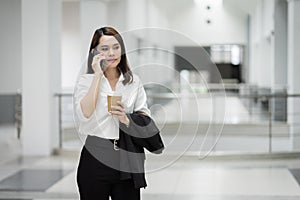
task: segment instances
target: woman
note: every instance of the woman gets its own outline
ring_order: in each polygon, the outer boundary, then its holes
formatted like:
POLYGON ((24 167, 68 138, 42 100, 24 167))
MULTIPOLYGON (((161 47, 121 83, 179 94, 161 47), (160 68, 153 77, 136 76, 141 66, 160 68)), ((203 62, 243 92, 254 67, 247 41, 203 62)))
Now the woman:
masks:
POLYGON ((135 188, 132 178, 120 179, 120 155, 118 147, 119 131, 119 124, 128 127, 131 122, 128 117, 127 113, 140 112, 146 115, 150 116, 150 112, 146 103, 146 94, 139 77, 133 74, 129 68, 126 56, 124 43, 119 33, 113 27, 103 27, 96 30, 92 39, 89 51, 88 65, 87 73, 79 77, 75 92, 75 108, 79 124, 79 133, 87 136, 81 155, 77 172, 77 180, 80 196, 80 198, 90 200, 95 199, 108 200, 110 196, 114 200, 136 200, 140 199, 140 188, 135 188), (107 112, 107 95, 115 91, 122 94, 122 102, 118 101, 118 105, 112 107, 112 111, 107 112))

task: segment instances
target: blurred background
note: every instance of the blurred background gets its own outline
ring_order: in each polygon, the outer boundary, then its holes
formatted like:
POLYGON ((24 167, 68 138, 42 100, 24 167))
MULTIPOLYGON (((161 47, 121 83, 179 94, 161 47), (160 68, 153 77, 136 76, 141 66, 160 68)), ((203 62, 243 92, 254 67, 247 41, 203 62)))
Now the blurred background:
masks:
POLYGON ((124 40, 131 69, 141 78, 148 97, 148 105, 166 144, 165 154, 158 156, 147 154, 149 186, 143 191, 144 199, 274 199, 300 199, 300 78, 300 67, 297 59, 300 55, 300 0, 107 0, 0 0, 0 25, 1 29, 0 48, 0 199, 79 199, 76 184, 76 169, 79 155, 83 142, 79 139, 73 117, 73 92, 78 76, 82 73, 91 39, 95 30, 103 26, 112 26, 120 32, 124 40))

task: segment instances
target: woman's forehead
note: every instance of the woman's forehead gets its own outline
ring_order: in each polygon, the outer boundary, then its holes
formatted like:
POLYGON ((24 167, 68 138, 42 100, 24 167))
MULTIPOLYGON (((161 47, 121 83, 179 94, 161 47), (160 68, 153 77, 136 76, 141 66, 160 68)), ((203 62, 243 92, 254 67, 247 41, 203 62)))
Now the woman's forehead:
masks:
POLYGON ((115 37, 114 36, 104 35, 100 38, 99 42, 101 46, 102 45, 108 45, 110 46, 115 44, 119 44, 119 43, 115 37))

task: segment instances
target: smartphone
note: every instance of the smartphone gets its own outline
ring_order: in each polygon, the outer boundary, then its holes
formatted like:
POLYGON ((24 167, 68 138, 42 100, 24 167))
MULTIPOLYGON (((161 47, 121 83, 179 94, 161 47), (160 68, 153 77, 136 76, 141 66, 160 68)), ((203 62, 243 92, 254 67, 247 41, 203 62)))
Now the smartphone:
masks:
MULTIPOLYGON (((103 72, 104 70, 104 64, 103 66, 104 62, 104 60, 103 58, 100 62, 100 66, 102 70, 103 72)), ((93 56, 100 54, 100 52, 96 50, 98 49, 94 48, 93 52, 93 56)))

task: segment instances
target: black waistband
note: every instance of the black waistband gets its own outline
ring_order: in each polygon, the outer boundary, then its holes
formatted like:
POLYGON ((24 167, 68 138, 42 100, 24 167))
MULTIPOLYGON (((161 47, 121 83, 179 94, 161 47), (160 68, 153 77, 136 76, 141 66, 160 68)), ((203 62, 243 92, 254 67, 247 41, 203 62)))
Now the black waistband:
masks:
POLYGON ((88 135, 88 136, 85 142, 85 145, 89 146, 102 147, 110 147, 112 143, 114 146, 118 146, 119 144, 119 140, 117 139, 108 139, 95 136, 88 135))
POLYGON ((119 140, 117 139, 107 139, 113 143, 115 142, 119 142, 119 140))

